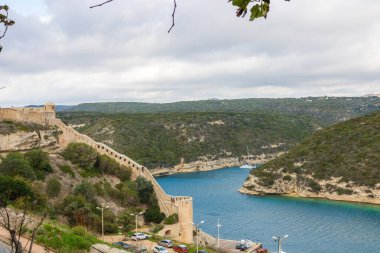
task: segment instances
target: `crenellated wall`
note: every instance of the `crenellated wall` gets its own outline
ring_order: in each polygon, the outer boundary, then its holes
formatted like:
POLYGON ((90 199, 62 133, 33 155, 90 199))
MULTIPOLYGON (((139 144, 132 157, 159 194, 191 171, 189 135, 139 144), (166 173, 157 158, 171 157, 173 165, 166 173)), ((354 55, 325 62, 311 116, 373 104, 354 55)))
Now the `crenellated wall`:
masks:
POLYGON ((41 124, 55 126, 60 130, 59 139, 59 143, 62 148, 66 147, 69 143, 76 142, 86 143, 96 149, 100 154, 104 154, 114 159, 120 164, 132 168, 132 177, 142 176, 151 182, 155 190, 161 211, 168 216, 177 213, 179 218, 178 229, 172 230, 173 231, 180 231, 175 234, 170 234, 174 239, 188 243, 193 243, 193 211, 192 198, 183 196, 171 196, 165 193, 165 192, 157 182, 148 169, 126 156, 117 152, 106 145, 95 141, 86 135, 81 134, 71 127, 66 125, 59 119, 55 118, 55 107, 51 102, 42 108, 0 108, 0 119, 12 120, 16 121, 36 123, 41 124))

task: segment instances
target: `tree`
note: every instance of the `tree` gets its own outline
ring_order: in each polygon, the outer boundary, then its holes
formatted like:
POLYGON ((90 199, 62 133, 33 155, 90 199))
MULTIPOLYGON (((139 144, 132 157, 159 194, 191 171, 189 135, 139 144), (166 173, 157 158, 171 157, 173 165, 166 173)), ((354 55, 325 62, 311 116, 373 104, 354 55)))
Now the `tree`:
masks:
POLYGON ((38 206, 38 203, 29 198, 21 197, 13 202, 13 209, 9 208, 7 203, 1 200, 0 201, 0 226, 4 228, 9 233, 11 245, 11 253, 21 253, 26 252, 31 253, 38 228, 40 227, 47 216, 46 209, 40 216, 32 215, 32 210, 33 206, 38 206), (28 229, 30 232, 30 236, 26 242, 23 246, 21 238, 28 229))
MULTIPOLYGON (((270 9, 270 0, 228 0, 228 2, 232 2, 232 5, 238 8, 236 12, 236 16, 239 17, 245 17, 248 12, 249 7, 250 9, 250 21, 254 21, 255 19, 263 17, 266 18, 268 13, 270 9), (255 3, 252 6, 251 3, 255 3)), ((172 24, 168 31, 169 34, 170 32, 175 25, 175 14, 177 6, 177 4, 176 0, 173 0, 173 4, 174 4, 173 8, 172 17, 172 24)), ((108 0, 98 4, 89 7, 92 8, 103 6, 103 5, 114 1, 115 0, 108 0)), ((284 0, 287 1, 291 1, 289 0, 284 0)))
MULTIPOLYGON (((14 25, 15 23, 16 22, 8 18, 9 12, 8 14, 9 8, 7 5, 0 5, 0 26, 1 24, 4 28, 4 31, 0 30, 0 40, 5 36, 9 27, 14 25)), ((0 44, 0 52, 2 51, 2 47, 0 44)))

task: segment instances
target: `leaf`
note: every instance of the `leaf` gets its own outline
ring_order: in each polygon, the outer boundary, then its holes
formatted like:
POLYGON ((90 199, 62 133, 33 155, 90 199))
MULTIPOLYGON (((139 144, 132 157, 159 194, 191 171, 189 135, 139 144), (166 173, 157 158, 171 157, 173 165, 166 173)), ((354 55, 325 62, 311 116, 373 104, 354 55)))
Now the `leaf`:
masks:
POLYGON ((3 8, 5 11, 8 11, 9 9, 10 8, 6 5, 4 5, 3 8))
POLYGON ((252 21, 257 18, 263 17, 264 15, 263 16, 262 6, 257 4, 253 6, 250 11, 251 13, 250 17, 250 21, 252 21))
POLYGON ((246 9, 248 5, 250 2, 250 0, 233 0, 232 2, 233 6, 236 6, 242 9, 246 9))

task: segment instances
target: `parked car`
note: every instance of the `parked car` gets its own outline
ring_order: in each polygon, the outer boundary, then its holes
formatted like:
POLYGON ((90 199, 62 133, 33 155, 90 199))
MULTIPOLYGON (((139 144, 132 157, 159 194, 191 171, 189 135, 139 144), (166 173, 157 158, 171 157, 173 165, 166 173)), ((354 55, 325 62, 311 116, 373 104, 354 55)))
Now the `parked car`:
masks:
POLYGON ((161 246, 168 248, 172 248, 173 246, 173 242, 170 240, 161 240, 158 244, 161 246))
POLYGON ((198 250, 200 251, 195 251, 195 253, 209 253, 205 250, 198 250))
POLYGON ((148 239, 148 235, 147 235, 143 233, 134 233, 131 237, 131 239, 136 241, 139 240, 143 240, 148 239))
POLYGON ((126 243, 121 241, 113 243, 114 246, 118 246, 123 248, 126 249, 131 249, 132 247, 132 245, 126 243))
POLYGON ((156 246, 153 248, 153 252, 156 253, 168 253, 168 251, 165 247, 161 246, 156 246))
POLYGON ((248 240, 244 240, 244 244, 241 245, 240 248, 241 251, 244 251, 252 247, 253 244, 252 241, 248 240))
POLYGON ((236 249, 240 249, 245 243, 245 240, 243 240, 239 241, 236 245, 236 249))
POLYGON ((178 245, 173 248, 173 249, 175 252, 182 253, 188 253, 188 249, 187 248, 185 245, 178 245))

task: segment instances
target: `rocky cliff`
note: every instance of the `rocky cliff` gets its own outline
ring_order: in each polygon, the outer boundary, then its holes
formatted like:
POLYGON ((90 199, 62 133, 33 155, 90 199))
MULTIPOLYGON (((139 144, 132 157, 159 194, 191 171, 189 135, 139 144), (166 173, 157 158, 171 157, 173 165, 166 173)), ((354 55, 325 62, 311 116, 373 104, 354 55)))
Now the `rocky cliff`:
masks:
POLYGON ((263 195, 274 194, 287 194, 305 197, 311 197, 380 204, 380 111, 373 114, 347 121, 317 132, 298 145, 290 149, 289 152, 267 163, 259 169, 252 171, 240 191, 247 194, 263 195))

